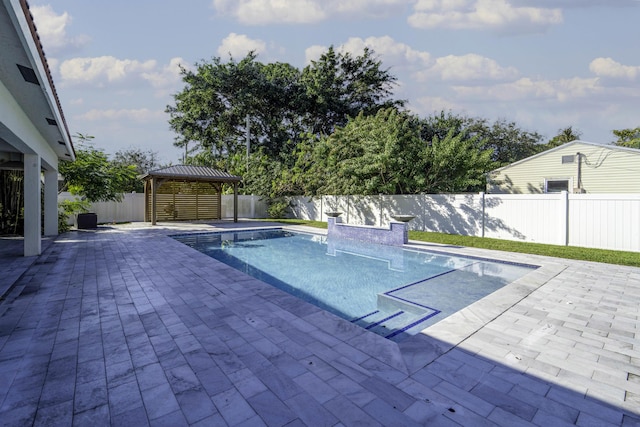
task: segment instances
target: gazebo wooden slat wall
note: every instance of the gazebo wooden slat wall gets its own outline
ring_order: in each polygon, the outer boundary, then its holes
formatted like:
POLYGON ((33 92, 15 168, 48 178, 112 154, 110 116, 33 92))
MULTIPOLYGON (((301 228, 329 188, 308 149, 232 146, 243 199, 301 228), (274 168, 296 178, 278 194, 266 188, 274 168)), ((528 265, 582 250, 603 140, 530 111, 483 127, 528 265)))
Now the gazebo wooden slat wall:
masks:
MULTIPOLYGON (((160 221, 221 219, 221 187, 219 183, 193 181, 173 181, 166 181, 159 185, 156 196, 156 219, 160 221)), ((151 221, 152 203, 151 192, 147 190, 145 200, 147 207, 145 211, 145 221, 151 221)))

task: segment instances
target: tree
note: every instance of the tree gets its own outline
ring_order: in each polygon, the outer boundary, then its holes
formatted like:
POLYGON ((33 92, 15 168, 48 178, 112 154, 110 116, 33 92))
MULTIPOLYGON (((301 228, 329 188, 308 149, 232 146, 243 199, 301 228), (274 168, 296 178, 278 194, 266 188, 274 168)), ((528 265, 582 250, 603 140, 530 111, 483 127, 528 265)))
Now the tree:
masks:
POLYGON ((309 132, 316 134, 330 135, 337 126, 344 126, 350 118, 354 117, 361 113, 365 115, 372 115, 382 109, 404 106, 405 101, 391 99, 392 89, 398 79, 387 69, 382 69, 382 63, 374 57, 374 53, 370 48, 365 48, 362 55, 354 57, 349 53, 337 53, 332 45, 318 60, 314 61, 303 70, 301 80, 307 98, 305 120, 309 132))
POLYGON ((234 155, 245 151, 247 128, 246 121, 249 117, 250 150, 274 158, 280 158, 290 167, 294 161, 293 153, 304 134, 329 135, 336 126, 344 126, 350 117, 354 117, 360 113, 373 114, 381 108, 405 103, 391 100, 391 90, 396 79, 386 70, 382 70, 380 61, 374 59, 372 50, 366 49, 361 56, 338 53, 331 47, 325 54, 301 71, 291 65, 282 63, 261 64, 253 51, 237 63, 232 57, 226 64, 219 58, 196 64, 196 71, 182 70, 184 89, 174 96, 175 105, 167 106, 170 126, 178 135, 175 145, 182 147, 197 147, 198 151, 207 154, 198 157, 198 161, 215 161, 226 165, 234 155))
MULTIPOLYGON (((76 138, 76 160, 59 163, 59 172, 65 180, 61 191, 68 191, 77 198, 73 201, 62 202, 62 209, 67 215, 87 211, 89 203, 104 201, 120 201, 128 183, 136 176, 135 166, 129 165, 121 165, 110 162, 107 155, 103 151, 90 146, 93 136, 77 133, 76 138)), ((66 223, 66 216, 58 221, 62 225, 66 223)))
POLYGON ((536 132, 532 132, 521 129, 515 122, 504 119, 498 119, 489 127, 485 122, 484 126, 480 126, 477 132, 481 150, 492 150, 492 160, 497 163, 497 167, 506 165, 533 155, 539 153, 539 146, 543 136, 536 132))
POLYGON ((17 235, 24 233, 24 214, 23 210, 24 202, 24 171, 0 170, 0 235, 5 234, 17 235))
POLYGON ((251 134, 251 146, 255 151, 261 147, 272 156, 277 154, 288 140, 295 137, 299 114, 294 111, 300 108, 299 96, 302 92, 298 86, 299 71, 290 65, 281 63, 265 65, 257 61, 255 53, 251 52, 238 63, 232 57, 226 64, 219 58, 196 64, 196 71, 181 70, 186 87, 174 96, 175 106, 167 106, 166 110, 170 115, 169 125, 179 136, 175 145, 182 147, 193 142, 203 151, 208 151, 213 158, 226 158, 244 149, 246 141, 246 121, 249 117, 251 134))
POLYGON ((631 129, 632 128, 617 130, 612 130, 613 134, 617 137, 617 141, 614 142, 615 145, 633 148, 640 148, 640 127, 635 127, 637 128, 631 129))
POLYGON ((541 144, 539 147, 539 153, 556 147, 572 141, 579 140, 582 135, 582 132, 573 128, 571 125, 567 127, 558 130, 558 134, 555 136, 545 144, 541 144))
POLYGON ((144 193, 144 184, 138 177, 144 174, 159 167, 157 160, 157 152, 150 150, 143 151, 141 148, 130 148, 126 150, 120 150, 115 153, 113 161, 113 165, 123 167, 134 166, 136 175, 129 178, 123 184, 122 189, 124 193, 133 192, 144 193))
POLYGON ((411 115, 390 108, 378 111, 377 115, 367 116, 362 112, 314 147, 313 160, 306 175, 316 185, 307 185, 308 189, 317 194, 348 194, 369 195, 382 193, 387 194, 412 193, 416 187, 415 179, 420 175, 416 167, 419 163, 417 158, 420 144, 420 130, 417 120, 411 115))
POLYGON ((362 113, 352 119, 343 127, 338 127, 333 134, 305 144, 298 153, 296 165, 291 171, 303 193, 308 195, 339 194, 375 195, 380 194, 410 194, 429 192, 475 191, 484 187, 484 173, 492 168, 491 151, 480 148, 476 137, 470 138, 464 133, 456 133, 454 128, 442 139, 435 135, 430 142, 421 138, 421 121, 416 117, 389 107, 369 117, 362 113))
POLYGON ((426 177, 423 191, 430 193, 446 193, 467 192, 483 190, 486 184, 485 174, 495 166, 492 156, 492 150, 482 147, 478 142, 478 136, 469 138, 463 133, 456 133, 455 129, 451 129, 445 138, 434 137, 431 144, 427 145, 424 157, 426 177))
POLYGON ((491 124, 485 118, 475 118, 442 111, 422 120, 423 127, 421 134, 423 139, 430 141, 435 137, 442 141, 452 131, 463 138, 476 140, 476 144, 481 151, 492 150, 492 160, 497 163, 492 166, 497 167, 512 163, 535 154, 539 151, 540 143, 542 136, 536 132, 530 132, 522 129, 514 122, 500 119, 491 124))

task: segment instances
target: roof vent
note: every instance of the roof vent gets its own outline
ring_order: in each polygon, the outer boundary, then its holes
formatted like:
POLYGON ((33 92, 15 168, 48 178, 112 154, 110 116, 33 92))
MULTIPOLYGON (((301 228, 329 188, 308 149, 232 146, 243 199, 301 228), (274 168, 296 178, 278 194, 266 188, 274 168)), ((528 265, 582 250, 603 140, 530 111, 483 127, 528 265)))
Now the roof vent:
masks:
POLYGON ((566 156, 562 156, 561 162, 563 163, 561 164, 574 163, 575 159, 575 156, 573 155, 564 155, 566 156))
POLYGON ((57 142, 61 145, 65 145, 65 142, 63 141, 59 141, 57 142))
POLYGON ((53 126, 57 126, 57 122, 53 119, 49 118, 46 118, 46 120, 48 124, 53 126))
POLYGON ((33 69, 31 68, 16 64, 21 74, 25 81, 33 84, 40 85, 40 84, 36 75, 33 69))

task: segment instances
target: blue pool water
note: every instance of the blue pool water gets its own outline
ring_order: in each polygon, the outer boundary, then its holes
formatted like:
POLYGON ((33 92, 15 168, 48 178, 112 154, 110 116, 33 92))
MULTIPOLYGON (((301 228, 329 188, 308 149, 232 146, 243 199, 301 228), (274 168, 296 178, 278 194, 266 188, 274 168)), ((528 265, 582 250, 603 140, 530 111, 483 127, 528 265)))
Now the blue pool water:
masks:
POLYGON ((199 234, 172 236, 177 240, 224 263, 289 293, 390 339, 398 340, 418 332, 528 273, 535 267, 395 247, 328 238, 324 236, 296 233, 280 229, 199 234))

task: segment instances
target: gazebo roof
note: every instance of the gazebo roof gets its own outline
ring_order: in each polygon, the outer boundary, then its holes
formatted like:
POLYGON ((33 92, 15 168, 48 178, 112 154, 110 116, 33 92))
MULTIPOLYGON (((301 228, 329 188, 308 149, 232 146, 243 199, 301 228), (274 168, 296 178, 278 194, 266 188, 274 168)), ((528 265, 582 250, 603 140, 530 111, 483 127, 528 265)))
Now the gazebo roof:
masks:
POLYGON ((232 175, 224 171, 204 166, 180 165, 174 165, 151 171, 141 176, 141 179, 146 180, 153 178, 170 178, 202 181, 225 182, 240 182, 243 177, 232 175))

